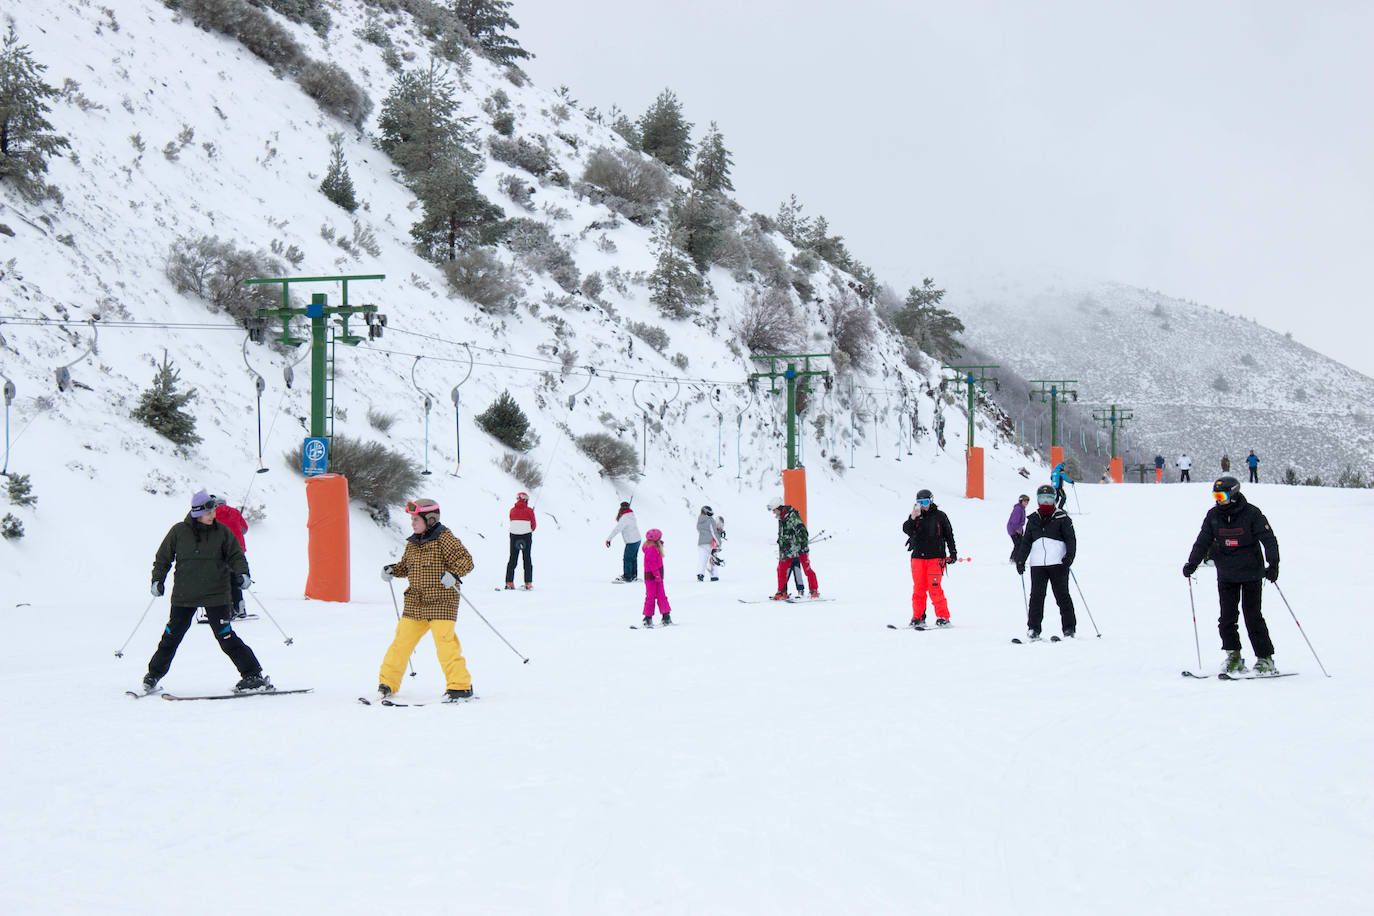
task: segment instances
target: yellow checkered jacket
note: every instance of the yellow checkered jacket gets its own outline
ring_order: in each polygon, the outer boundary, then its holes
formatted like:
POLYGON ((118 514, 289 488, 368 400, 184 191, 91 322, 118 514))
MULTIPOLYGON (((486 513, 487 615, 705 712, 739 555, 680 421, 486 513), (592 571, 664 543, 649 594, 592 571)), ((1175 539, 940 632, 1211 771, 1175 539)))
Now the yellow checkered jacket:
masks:
POLYGON ((401 560, 392 566, 392 576, 409 579, 409 583, 404 592, 404 617, 421 620, 456 620, 459 601, 458 587, 445 588, 440 580, 444 572, 450 572, 460 580, 475 569, 472 557, 458 538, 442 525, 437 525, 423 535, 413 535, 408 539, 401 560))

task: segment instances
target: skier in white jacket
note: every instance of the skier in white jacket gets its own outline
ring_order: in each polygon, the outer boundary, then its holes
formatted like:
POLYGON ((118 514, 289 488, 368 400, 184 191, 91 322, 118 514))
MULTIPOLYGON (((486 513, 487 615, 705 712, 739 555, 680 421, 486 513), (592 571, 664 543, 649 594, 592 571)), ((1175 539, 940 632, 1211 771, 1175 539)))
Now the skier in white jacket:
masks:
POLYGON ((624 539, 623 574, 612 581, 619 583, 636 581, 638 574, 638 555, 641 542, 641 537, 636 518, 628 502, 621 502, 616 517, 616 524, 604 542, 608 549, 614 537, 618 535, 624 539))

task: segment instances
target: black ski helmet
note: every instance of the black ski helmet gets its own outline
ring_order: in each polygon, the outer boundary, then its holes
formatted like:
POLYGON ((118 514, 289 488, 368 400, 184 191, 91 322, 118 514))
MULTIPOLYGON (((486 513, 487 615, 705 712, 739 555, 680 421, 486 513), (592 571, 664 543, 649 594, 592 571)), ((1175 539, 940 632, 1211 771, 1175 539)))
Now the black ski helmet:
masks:
POLYGON ((1225 493, 1227 497, 1227 501, 1234 501, 1240 493, 1241 485, 1238 479, 1232 476, 1224 476, 1219 478, 1213 483, 1212 493, 1225 493))
POLYGON ((701 514, 708 516, 713 516, 713 511, 710 506, 703 506, 701 510, 701 514))
POLYGON ((916 499, 933 499, 933 493, 928 489, 919 489, 916 495, 916 499))
POLYGON ((1052 497, 1051 503, 1057 499, 1057 492, 1055 488, 1047 484, 1038 487, 1036 491, 1036 498, 1037 504, 1045 504, 1041 497, 1048 496, 1052 497))

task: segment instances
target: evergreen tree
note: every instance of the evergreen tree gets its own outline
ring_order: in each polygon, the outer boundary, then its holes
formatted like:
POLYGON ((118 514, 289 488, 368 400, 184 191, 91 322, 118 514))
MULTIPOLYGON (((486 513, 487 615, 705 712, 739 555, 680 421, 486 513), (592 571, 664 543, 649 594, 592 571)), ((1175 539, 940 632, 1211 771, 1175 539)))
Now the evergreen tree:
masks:
POLYGON ((379 144, 409 179, 413 179, 439 164, 461 147, 470 147, 474 141, 467 127, 467 120, 457 117, 458 104, 456 89, 445 67, 432 62, 427 70, 412 70, 400 74, 383 103, 378 122, 379 144))
POLYGON ((46 101, 58 94, 58 90, 43 82, 41 75, 47 68, 32 59, 27 46, 19 44, 12 20, 0 48, 0 181, 10 182, 22 196, 33 202, 48 196, 60 201, 61 196, 55 187, 45 184, 43 178, 48 168, 48 159, 71 145, 66 138, 53 132, 53 125, 44 118, 50 107, 46 101))
POLYGON ((961 321, 949 311, 938 306, 946 291, 936 287, 932 278, 925 278, 921 287, 911 287, 903 305, 892 315, 892 324, 918 348, 941 358, 955 358, 962 352, 962 346, 956 337, 966 329, 961 321))
POLYGON ((478 245, 495 241, 499 222, 504 216, 502 209, 486 199, 475 186, 474 180, 479 162, 476 156, 456 156, 419 176, 412 186, 423 206, 423 216, 410 230, 421 255, 435 262, 453 261, 459 253, 478 245))
POLYGON ((341 133, 334 133, 329 136, 332 150, 329 169, 320 187, 321 192, 331 201, 351 213, 357 209, 358 205, 347 163, 344 157, 341 133))
POLYGON ((179 371, 172 368, 164 350, 164 362, 157 370, 151 387, 143 392, 138 406, 130 415, 178 445, 187 446, 198 443, 202 440, 194 431, 196 419, 181 409, 196 397, 196 390, 178 391, 179 371))
POLYGON ((697 154, 693 183, 695 187, 703 191, 721 193, 734 190, 730 177, 732 157, 724 145, 722 136, 716 123, 711 121, 707 135, 703 139, 697 154))
POLYGON ((527 59, 533 56, 522 48, 506 31, 519 30, 519 25, 511 16, 509 11, 513 4, 512 0, 452 0, 451 9, 473 38, 490 58, 504 64, 508 64, 520 59, 527 59))
POLYGON ((485 411, 474 418, 479 427, 510 448, 523 451, 533 448, 538 442, 538 438, 530 430, 529 419, 506 389, 485 411))
POLYGON ((724 198, 717 194, 702 192, 694 189, 689 193, 679 193, 670 211, 669 217, 673 235, 679 246, 691 259, 697 271, 704 273, 717 257, 735 217, 724 198))
POLYGON ((7 480, 7 492, 10 503, 22 507, 32 507, 36 505, 37 497, 33 494, 29 474, 9 474, 7 480))
POLYGON ((690 317, 696 307, 706 300, 709 291, 701 276, 695 269, 691 260, 682 250, 670 230, 662 229, 657 233, 656 242, 658 249, 657 266, 648 279, 650 298, 665 317, 678 319, 690 317))
POLYGON ((658 159, 674 170, 684 171, 689 163, 693 148, 690 138, 692 124, 685 121, 680 104, 671 90, 665 89, 641 118, 637 124, 641 150, 658 159))

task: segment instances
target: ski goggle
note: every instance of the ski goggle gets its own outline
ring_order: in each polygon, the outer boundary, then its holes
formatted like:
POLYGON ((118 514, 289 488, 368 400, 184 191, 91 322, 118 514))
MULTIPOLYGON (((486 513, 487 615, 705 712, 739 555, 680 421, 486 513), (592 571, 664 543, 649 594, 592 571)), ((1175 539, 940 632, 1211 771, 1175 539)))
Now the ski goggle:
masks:
POLYGON ((191 514, 197 516, 205 514, 213 510, 218 506, 223 504, 223 501, 212 495, 203 503, 191 506, 191 514))
POLYGON ((1214 491, 1213 494, 1214 499, 1220 504, 1224 504, 1231 501, 1228 493, 1224 491, 1214 491))
POLYGON ((440 506, 436 503, 427 503, 423 505, 418 504, 415 500, 408 500, 405 504, 405 512, 412 515, 421 514, 436 513, 440 513, 440 506))
POLYGON ((927 508, 932 504, 932 500, 928 498, 922 498, 916 500, 917 504, 923 508, 927 508))
POLYGON ((1038 494, 1036 498, 1039 505, 1051 505, 1056 502, 1057 496, 1055 493, 1045 493, 1043 494, 1038 494))

